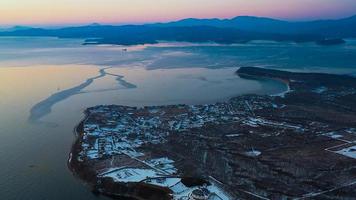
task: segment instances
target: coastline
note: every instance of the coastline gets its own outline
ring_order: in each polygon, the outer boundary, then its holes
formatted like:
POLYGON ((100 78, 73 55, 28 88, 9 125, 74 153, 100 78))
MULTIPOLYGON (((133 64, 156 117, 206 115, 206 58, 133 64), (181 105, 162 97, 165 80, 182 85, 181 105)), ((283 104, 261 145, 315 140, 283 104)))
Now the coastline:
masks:
MULTIPOLYGON (((75 138, 75 142, 72 148, 68 161, 68 166, 73 175, 81 180, 87 187, 91 188, 91 190, 95 195, 101 194, 108 197, 115 199, 117 198, 121 199, 123 198, 127 198, 127 200, 146 200, 134 195, 116 194, 110 191, 106 191, 105 189, 98 189, 98 178, 95 172, 91 171, 87 172, 88 171, 82 170, 86 168, 82 166, 77 161, 71 162, 77 159, 71 159, 77 157, 80 149, 80 141, 79 139, 83 136, 84 132, 84 122, 88 119, 89 115, 87 108, 84 112, 84 117, 77 125, 74 129, 75 138)), ((285 94, 291 91, 290 90, 289 81, 286 79, 273 78, 265 76, 257 76, 240 73, 239 74, 237 70, 235 73, 242 78, 257 80, 258 81, 264 79, 268 80, 272 80, 280 82, 287 86, 287 90, 280 93, 272 94, 267 95, 273 97, 277 96, 284 97, 280 94, 285 94)), ((118 185, 129 188, 127 184, 122 183, 118 183, 112 180, 107 180, 109 185, 118 185)), ((227 102, 237 97, 249 96, 249 93, 244 95, 240 95, 232 97, 222 102, 227 102)), ((209 175, 209 179, 219 184, 223 184, 209 175)), ((167 192, 168 196, 172 192, 167 192)), ((132 184, 136 185, 139 183, 134 183, 132 184)), ((166 105, 169 106, 176 106, 174 105, 166 105)), ((222 103, 221 101, 216 103, 222 103)), ((193 106, 198 106, 197 104, 193 106)), ((166 199, 169 200, 170 198, 166 199)))
POLYGON ((84 168, 80 164, 76 159, 72 159, 77 157, 80 150, 80 138, 83 136, 84 132, 83 126, 85 121, 88 117, 87 113, 85 111, 84 113, 84 117, 76 126, 73 130, 74 135, 75 139, 72 146, 69 157, 71 159, 68 159, 67 164, 68 167, 74 176, 78 178, 83 181, 84 184, 92 188, 96 185, 94 184, 93 183, 95 175, 96 174, 91 174, 89 173, 89 176, 85 175, 89 172, 87 172, 80 171, 84 168))
MULTIPOLYGON (((87 171, 88 166, 83 166, 78 160, 72 158, 77 158, 79 153, 81 149, 81 139, 84 134, 84 125, 85 121, 89 118, 89 114, 88 109, 83 112, 84 116, 80 122, 74 127, 73 131, 75 138, 67 164, 69 169, 75 177, 79 178, 84 184, 85 186, 90 188, 93 194, 97 195, 101 194, 114 199, 118 198, 120 199, 124 198, 128 200, 148 200, 140 197, 139 196, 122 194, 119 195, 109 190, 108 191, 102 188, 98 188, 98 184, 103 184, 94 171, 87 171)), ((137 186, 139 183, 126 184, 124 183, 118 183, 112 180, 104 180, 108 182, 104 184, 109 187, 120 187, 127 188, 123 190, 130 190, 129 188, 137 186)), ((255 76, 257 81, 263 79, 274 80, 285 83, 287 83, 280 79, 276 79, 265 77, 259 77, 255 76)), ((220 185, 220 187, 224 187, 222 183, 217 180, 213 177, 209 176, 208 179, 216 184, 220 185)), ((165 197, 161 200, 169 200, 171 195, 172 191, 166 191, 165 197)), ((216 102, 219 103, 227 102, 236 97, 248 95, 246 94, 242 95, 235 96, 221 102, 216 102)), ((147 189, 148 188, 156 187, 158 186, 144 184, 143 187, 147 189)), ((165 190, 165 187, 158 187, 159 190, 165 190)), ((168 106, 176 106, 174 105, 165 105, 168 106)), ((288 89, 289 87, 288 83, 287 85, 288 89)), ((273 94, 268 95, 272 96, 273 94)))
MULTIPOLYGON (((322 87, 325 85, 331 90, 339 91, 339 87, 351 87, 355 85, 355 79, 348 79, 342 76, 325 74, 315 74, 305 73, 305 74, 285 72, 274 70, 251 68, 241 68, 236 72, 237 75, 251 79, 259 79, 264 78, 282 82, 287 85, 287 90, 283 94, 269 95, 242 95, 232 98, 227 101, 233 101, 237 98, 236 102, 242 102, 247 104, 248 112, 250 112, 251 116, 255 116, 255 112, 251 105, 247 101, 261 98, 261 105, 272 102, 273 108, 275 104, 284 108, 285 104, 289 104, 292 99, 298 95, 302 95, 302 98, 307 93, 306 97, 311 94, 322 97, 324 90, 320 93, 314 92, 315 88, 322 87), (333 76, 334 80, 330 82, 328 79, 325 79, 319 77, 324 77, 333 76), (292 98, 288 95, 286 99, 284 99, 286 93, 291 93, 292 98), (315 81, 315 77, 319 78, 321 80, 315 81), (301 82, 302 79, 306 80, 306 83, 301 82)), ((88 118, 89 108, 85 112, 85 116, 81 122, 77 126, 74 131, 76 136, 76 140, 72 148, 72 153, 68 161, 68 165, 73 173, 91 187, 95 194, 101 194, 115 198, 122 197, 132 197, 139 200, 144 199, 134 193, 141 189, 145 190, 163 192, 160 199, 171 199, 170 196, 171 192, 162 187, 152 186, 153 185, 140 182, 124 183, 120 182, 116 182, 112 179, 100 179, 95 171, 89 170, 91 166, 85 166, 73 158, 77 158, 78 154, 81 149, 81 138, 84 133, 83 125, 88 118)), ((281 126, 296 129, 298 133, 305 130, 301 128, 295 125, 286 125, 284 121, 281 126)), ((178 105, 173 105, 171 106, 163 106, 147 107, 143 109, 151 109, 174 107, 178 105)), ((260 122, 256 119, 254 119, 249 122, 253 128, 255 124, 260 122)), ((243 193, 248 196, 250 192, 245 192, 239 189, 238 193, 243 193)), ((285 113, 291 113, 290 111, 286 110, 285 113)), ((266 110, 270 113, 270 107, 266 110)), ((251 154, 246 154, 249 156, 255 156, 251 154)), ((349 123, 342 122, 346 124, 351 124, 349 123)))
MULTIPOLYGON (((287 79, 278 78, 274 77, 262 76, 257 76, 244 73, 240 73, 236 72, 237 75, 242 78, 246 79, 257 80, 257 81, 262 80, 272 80, 277 81, 284 84, 287 88, 285 91, 279 92, 274 94, 270 94, 268 95, 274 97, 277 96, 284 97, 285 95, 286 94, 292 91, 290 87, 290 81, 287 79)), ((242 96, 244 95, 240 95, 238 96, 242 96)), ((234 98, 233 96, 232 98, 234 98)))
POLYGON ((91 168, 83 165, 76 159, 72 159, 78 157, 78 154, 81 148, 80 144, 80 140, 84 133, 84 122, 88 119, 89 115, 85 109, 83 118, 73 130, 74 136, 75 134, 75 139, 71 149, 67 163, 68 168, 72 173, 74 177, 78 178, 85 186, 89 188, 94 195, 102 195, 106 196, 110 198, 124 200, 147 200, 134 194, 138 190, 151 190, 157 189, 165 192, 161 200, 169 200, 170 191, 168 191, 164 188, 151 185, 136 183, 127 183, 129 184, 122 183, 118 183, 112 180, 107 179, 103 181, 99 179, 95 171, 87 170, 91 168), (124 191, 133 190, 133 194, 126 195, 125 193, 118 194, 112 191, 120 191, 120 190, 124 191), (111 191, 100 188, 98 184, 103 185, 100 187, 111 187, 116 189, 111 191))

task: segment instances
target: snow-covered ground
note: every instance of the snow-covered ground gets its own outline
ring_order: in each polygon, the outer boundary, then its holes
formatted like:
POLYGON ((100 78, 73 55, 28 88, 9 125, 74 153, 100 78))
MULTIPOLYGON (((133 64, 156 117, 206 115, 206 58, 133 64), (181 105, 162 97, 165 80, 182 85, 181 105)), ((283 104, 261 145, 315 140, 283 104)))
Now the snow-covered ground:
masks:
POLYGON ((312 91, 319 94, 320 94, 327 91, 328 89, 329 88, 323 86, 321 87, 316 88, 312 91))
MULTIPOLYGON (((126 183, 131 182, 143 182, 154 185, 170 188, 172 191, 174 200, 188 199, 189 195, 195 190, 201 188, 197 186, 195 187, 188 187, 183 184, 181 178, 175 177, 166 177, 163 175, 152 169, 130 168, 110 168, 106 173, 102 173, 102 177, 111 177, 114 181, 126 183)), ((204 186, 209 192, 209 200, 232 200, 227 193, 216 184, 213 181, 210 185, 204 186)))
POLYGON ((335 152, 338 153, 348 157, 356 159, 356 145, 346 148, 343 149, 341 150, 335 152))
POLYGON ((337 133, 332 131, 333 132, 329 132, 322 135, 335 139, 338 139, 344 137, 342 135, 338 134, 337 133))
POLYGON ((258 118, 248 117, 247 119, 243 121, 243 123, 249 126, 254 127, 259 127, 260 125, 265 126, 269 126, 282 127, 288 129, 293 129, 297 131, 303 131, 303 128, 301 127, 302 126, 289 124, 285 122, 276 122, 268 120, 262 118, 258 118))
POLYGON ((160 175, 155 171, 151 169, 130 168, 125 168, 123 169, 122 169, 105 174, 103 177, 109 177, 113 179, 114 181, 119 182, 125 182, 123 183, 132 182, 140 182, 148 178, 150 178, 159 177, 160 175))
MULTIPOLYGON (((112 178, 116 182, 128 183, 131 182, 143 182, 154 185, 170 188, 172 191, 174 200, 188 199, 189 195, 195 190, 201 188, 197 186, 195 187, 188 187, 183 184, 181 178, 172 176, 172 177, 162 174, 161 174, 156 170, 152 169, 136 168, 108 168, 107 171, 100 174, 101 177, 108 177, 112 178)), ((231 200, 228 194, 215 183, 212 181, 210 185, 204 186, 209 192, 209 200, 231 200)), ((150 161, 152 162, 149 163, 159 165, 159 163, 168 163, 172 161, 167 158, 161 158, 150 161)))
POLYGON ((179 178, 168 178, 160 177, 158 178, 153 178, 145 180, 145 182, 151 184, 170 188, 176 185, 181 182, 181 179, 179 178))
MULTIPOLYGON (((150 184, 169 188, 173 191, 173 195, 175 200, 187 199, 191 193, 200 187, 187 187, 183 184, 176 167, 174 161, 167 157, 161 157, 155 158, 145 154, 139 147, 146 144, 157 144, 165 142, 165 137, 175 131, 177 132, 203 126, 212 123, 239 122, 245 118, 245 122, 256 126, 268 124, 273 125, 278 124, 258 118, 252 118, 246 119, 244 114, 263 107, 273 105, 265 104, 261 105, 245 101, 241 106, 237 100, 239 110, 234 108, 230 103, 218 103, 210 105, 204 105, 192 106, 180 105, 173 108, 163 107, 142 108, 97 106, 88 110, 89 115, 84 124, 84 132, 81 145, 81 151, 77 159, 81 162, 102 158, 109 158, 116 155, 125 155, 133 160, 142 164, 142 167, 124 166, 117 167, 110 165, 111 168, 100 171, 99 177, 110 177, 116 182, 129 183, 144 182, 150 184)), ((219 187, 213 184, 205 187, 210 191, 210 200, 229 200, 225 192, 219 187)), ((249 153, 257 156, 262 152, 254 151, 249 153)), ((226 137, 238 137, 240 134, 231 134, 226 137)), ((281 125, 288 126, 286 123, 281 125)))
POLYGON ((245 155, 251 157, 257 157, 262 154, 261 153, 261 152, 256 150, 253 150, 245 152, 245 155))
POLYGON ((147 161, 147 163, 154 166, 154 167, 159 169, 167 173, 168 174, 174 174, 178 171, 177 170, 174 166, 174 161, 166 157, 161 158, 154 159, 147 161))

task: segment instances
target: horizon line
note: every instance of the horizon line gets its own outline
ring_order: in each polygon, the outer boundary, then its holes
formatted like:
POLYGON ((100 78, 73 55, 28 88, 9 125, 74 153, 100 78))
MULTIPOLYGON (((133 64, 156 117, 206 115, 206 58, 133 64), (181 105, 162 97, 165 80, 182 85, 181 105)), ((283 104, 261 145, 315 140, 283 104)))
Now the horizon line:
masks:
POLYGON ((84 22, 62 23, 46 23, 40 24, 42 23, 36 24, 0 24, 0 28, 12 28, 18 26, 34 28, 57 28, 73 26, 86 26, 94 24, 113 26, 137 25, 144 25, 164 23, 176 22, 188 19, 194 19, 205 20, 203 19, 209 20, 213 19, 224 20, 231 20, 235 18, 242 17, 247 17, 264 18, 282 21, 294 23, 303 22, 323 21, 334 20, 340 20, 350 18, 356 16, 356 13, 352 15, 347 15, 343 17, 327 18, 304 19, 290 19, 274 17, 265 16, 249 15, 239 15, 231 17, 212 17, 208 18, 190 17, 159 21, 134 22, 94 22, 96 21, 90 22, 84 22))

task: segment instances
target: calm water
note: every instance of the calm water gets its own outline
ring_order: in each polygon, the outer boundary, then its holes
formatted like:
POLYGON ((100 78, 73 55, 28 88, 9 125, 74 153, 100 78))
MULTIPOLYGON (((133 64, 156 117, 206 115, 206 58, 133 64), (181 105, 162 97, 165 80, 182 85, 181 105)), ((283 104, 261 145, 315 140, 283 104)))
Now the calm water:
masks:
POLYGON ((312 44, 295 45, 286 43, 258 42, 244 45, 224 46, 212 45, 170 44, 166 43, 148 47, 137 46, 129 47, 127 52, 117 46, 82 46, 80 40, 69 40, 50 38, 0 38, 0 188, 0 199, 96 199, 81 182, 72 176, 66 165, 70 148, 74 138, 72 130, 83 116, 82 112, 87 107, 99 104, 117 104, 141 106, 183 103, 190 104, 210 103, 225 100, 233 96, 250 93, 269 94, 281 92, 286 89, 283 84, 273 81, 255 81, 240 79, 233 73, 241 66, 260 66, 290 69, 298 71, 318 71, 338 73, 356 73, 356 50, 354 41, 349 41, 347 45, 335 47, 319 47, 312 44))

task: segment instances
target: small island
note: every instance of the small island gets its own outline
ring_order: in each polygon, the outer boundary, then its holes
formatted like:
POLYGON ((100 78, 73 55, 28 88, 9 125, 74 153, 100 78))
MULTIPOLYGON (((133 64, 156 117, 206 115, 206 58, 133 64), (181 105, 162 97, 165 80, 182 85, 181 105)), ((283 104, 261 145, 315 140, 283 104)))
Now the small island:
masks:
POLYGON ((72 148, 68 164, 73 173, 89 185, 94 193, 108 196, 114 199, 163 200, 214 200, 259 199, 350 199, 356 196, 356 175, 355 171, 356 157, 356 79, 350 76, 314 73, 296 73, 252 67, 244 67, 235 72, 238 76, 249 79, 268 78, 280 80, 288 84, 288 91, 277 95, 245 95, 232 98, 228 101, 207 105, 187 105, 153 106, 139 108, 115 105, 99 105, 85 110, 86 117, 76 128, 77 138, 72 148))

